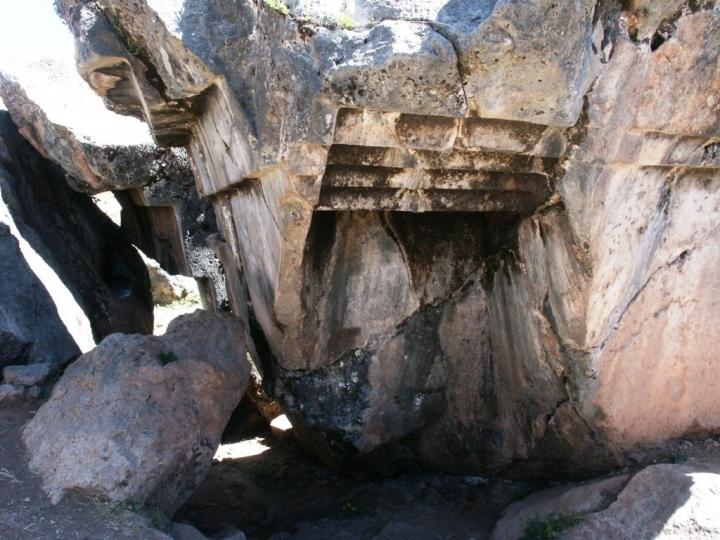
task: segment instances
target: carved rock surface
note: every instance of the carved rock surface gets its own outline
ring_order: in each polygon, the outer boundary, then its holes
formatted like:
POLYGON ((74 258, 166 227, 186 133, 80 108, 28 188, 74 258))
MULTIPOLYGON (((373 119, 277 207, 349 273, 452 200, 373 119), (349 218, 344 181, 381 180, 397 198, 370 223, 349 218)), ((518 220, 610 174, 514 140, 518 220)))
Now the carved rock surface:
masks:
MULTIPOLYGON (((18 80, 26 84, 29 93, 46 104, 49 110, 41 109, 15 79, 0 74, 0 93, 14 122, 23 136, 43 157, 57 164, 63 171, 70 187, 79 192, 91 194, 112 191, 122 206, 122 228, 130 240, 148 254, 158 260, 168 273, 191 276, 197 280, 206 307, 226 309, 228 302, 223 271, 206 241, 208 236, 217 231, 212 204, 198 198, 187 153, 181 148, 157 148, 151 141, 136 137, 129 139, 97 136, 101 122, 78 121, 61 114, 59 119, 68 123, 69 127, 52 122, 49 115, 58 116, 58 110, 70 109, 79 115, 100 100, 91 94, 86 103, 78 104, 73 101, 76 85, 83 81, 75 74, 66 73, 66 66, 58 62, 48 62, 47 65, 22 69, 15 68, 18 80), (49 74, 59 87, 55 90, 66 98, 48 100, 47 91, 40 90, 38 79, 49 74)), ((120 116, 104 111, 113 123, 105 128, 133 131, 117 120, 120 116)))
POLYGON ((92 3, 58 0, 59 9, 77 36, 80 74, 117 110, 144 117, 161 145, 186 145, 195 168, 198 192, 213 202, 233 307, 258 325, 245 329, 267 344, 264 369, 267 385, 285 403, 297 429, 323 455, 344 459, 401 440, 416 459, 444 469, 588 472, 616 465, 629 449, 692 433, 720 430, 720 404, 713 374, 719 363, 708 344, 718 342, 719 289, 718 178, 720 14, 712 2, 692 2, 675 9, 671 2, 617 4, 587 0, 552 1, 289 2, 289 17, 259 1, 182 1, 170 25, 143 2, 104 0, 102 12, 92 3), (143 54, 136 55, 115 35, 117 25, 143 54), (663 39, 644 38, 659 19, 663 39))
POLYGON ((132 501, 158 507, 171 516, 203 479, 209 467, 227 421, 245 391, 249 376, 241 325, 231 315, 197 311, 174 319, 163 336, 148 336, 113 334, 69 366, 54 388, 51 396, 24 429, 23 437, 29 453, 31 469, 42 476, 44 489, 55 502, 69 489, 118 501, 132 501))

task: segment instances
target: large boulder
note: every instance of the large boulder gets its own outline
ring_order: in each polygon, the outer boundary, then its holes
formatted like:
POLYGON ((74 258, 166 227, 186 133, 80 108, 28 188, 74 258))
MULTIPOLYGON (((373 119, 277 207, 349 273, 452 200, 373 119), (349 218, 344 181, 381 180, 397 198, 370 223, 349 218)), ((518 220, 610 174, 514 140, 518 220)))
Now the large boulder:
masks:
POLYGON ((518 540, 525 537, 526 529, 531 522, 548 524, 566 528, 561 534, 564 540, 589 540, 600 538, 611 540, 666 538, 717 538, 720 534, 720 470, 717 466, 659 464, 645 468, 630 478, 626 475, 591 482, 582 485, 553 488, 536 493, 524 500, 511 505, 506 509, 493 530, 490 540, 518 540))
POLYGON ((160 145, 186 145, 195 167, 198 192, 214 204, 234 309, 245 317, 265 359, 266 386, 287 405, 295 428, 320 453, 341 459, 377 451, 399 440, 421 462, 455 471, 584 472, 613 467, 634 448, 687 434, 720 431, 720 399, 712 375, 720 361, 707 344, 720 341, 718 296, 720 243, 717 228, 720 115, 718 107, 720 14, 711 2, 674 3, 525 0, 389 2, 382 0, 289 2, 290 14, 261 1, 184 1, 171 18, 158 1, 105 0, 101 3, 58 0, 59 10, 75 33, 80 73, 113 109, 146 119, 160 145), (647 37, 659 23, 663 28, 659 39, 647 37))
MULTIPOLYGON (((141 258, 117 225, 101 212, 88 196, 72 190, 68 185, 63 171, 44 157, 22 137, 6 111, 0 111, 0 219, 17 239, 25 261, 31 268, 30 274, 18 275, 22 262, 15 258, 2 260, 5 266, 17 266, 17 271, 8 271, 6 275, 18 274, 17 282, 9 281, 3 286, 8 297, 4 315, 7 320, 0 328, 27 342, 42 341, 43 323, 22 330, 11 321, 51 318, 57 313, 71 333, 77 346, 74 353, 87 350, 112 332, 151 333, 153 326, 152 301, 148 273, 141 258), (34 275, 45 290, 34 295, 50 295, 55 306, 46 310, 43 304, 34 305, 24 300, 16 284, 33 281, 34 275), (33 316, 22 311, 37 311, 33 316), (18 304, 17 312, 9 307, 18 304)), ((38 355, 30 351, 30 361, 59 362, 68 360, 73 355, 61 339, 55 352, 53 343, 47 344, 51 351, 38 355)))
POLYGON ((131 501, 159 508, 170 515, 185 501, 207 473, 224 428, 247 387, 249 375, 241 324, 232 315, 199 311, 173 320, 164 336, 148 336, 113 334, 70 366, 56 385, 51 396, 24 429, 23 436, 29 455, 31 469, 42 476, 44 489, 53 501, 57 501, 69 490, 119 501, 131 501))
MULTIPOLYGON (((43 362, 67 362, 81 353, 78 341, 87 348, 91 348, 93 344, 89 324, 80 316, 84 313, 69 302, 65 304, 65 314, 74 311, 77 316, 72 320, 64 319, 58 309, 58 304, 53 298, 41 279, 31 268, 25 258, 17 239, 8 225, 0 222, 0 273, 11 278, 0 282, 0 322, 2 346, 0 361, 0 367, 26 363, 30 359, 43 362), (66 320, 72 324, 66 326, 66 320)), ((44 276, 46 283, 49 273, 44 276)))

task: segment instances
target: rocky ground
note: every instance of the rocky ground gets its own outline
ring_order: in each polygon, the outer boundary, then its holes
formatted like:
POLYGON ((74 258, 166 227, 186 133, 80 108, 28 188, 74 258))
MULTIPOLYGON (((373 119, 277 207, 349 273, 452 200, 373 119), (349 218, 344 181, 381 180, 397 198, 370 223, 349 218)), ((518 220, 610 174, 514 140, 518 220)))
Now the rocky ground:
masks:
MULTIPOLYGON (((381 478, 368 473, 341 477, 307 456, 293 440, 275 440, 269 432, 262 432, 240 444, 247 453, 264 450, 261 454, 215 461, 206 480, 188 502, 175 516, 176 521, 192 524, 210 537, 224 537, 233 527, 242 528, 249 538, 297 539, 346 538, 427 538, 450 539, 488 538, 498 514, 509 503, 542 485, 476 477, 461 477, 425 472, 409 472, 390 478, 381 478)), ((152 510, 134 514, 132 506, 107 503, 92 498, 70 497, 53 506, 41 490, 39 479, 28 470, 26 453, 20 438, 21 426, 33 415, 39 403, 33 403, 0 410, 0 528, 8 540, 51 538, 94 539, 137 538, 162 538, 161 531, 172 532, 171 524, 152 510)), ((233 455, 233 442, 220 448, 233 455)))
MULTIPOLYGON (((174 517, 175 521, 191 524, 210 538, 227 538, 229 532, 242 528, 248 538, 283 540, 426 538, 431 539, 488 539, 503 509, 552 483, 515 481, 507 479, 449 475, 410 469, 391 477, 380 477, 368 471, 342 477, 308 457, 292 439, 277 439, 268 431, 262 430, 240 441, 224 441, 206 480, 174 517)), ((187 536, 158 512, 125 504, 107 503, 97 498, 70 496, 53 506, 41 489, 39 479, 28 470, 26 452, 20 439, 20 430, 42 403, 38 400, 0 409, 0 528, 3 539, 14 540, 46 539, 199 538, 187 536)), ((712 439, 700 442, 680 442, 666 454, 665 461, 699 467, 712 463, 720 464, 720 442, 712 439)), ((564 525, 560 517, 539 523, 550 528, 527 538, 554 538, 554 527, 564 525)), ((646 460, 648 456, 638 455, 638 460, 646 460)))

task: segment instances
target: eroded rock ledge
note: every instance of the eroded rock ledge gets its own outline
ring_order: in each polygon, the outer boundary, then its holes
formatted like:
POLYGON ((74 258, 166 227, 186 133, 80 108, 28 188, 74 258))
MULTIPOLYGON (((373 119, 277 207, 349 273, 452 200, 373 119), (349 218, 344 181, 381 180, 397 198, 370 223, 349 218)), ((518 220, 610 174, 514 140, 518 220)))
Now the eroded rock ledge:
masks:
POLYGON ((274 393, 282 398, 299 425, 311 428, 315 445, 334 458, 370 452, 396 440, 425 463, 453 470, 496 470, 512 465, 525 472, 552 469, 580 472, 609 467, 635 446, 720 428, 720 394, 713 389, 718 360, 709 344, 720 342, 718 280, 720 192, 718 66, 720 15, 715 3, 635 2, 625 11, 615 2, 571 1, 421 2, 420 6, 388 8, 385 2, 363 2, 360 9, 382 21, 355 29, 327 28, 279 14, 258 1, 181 2, 178 19, 167 25, 144 1, 100 0, 93 2, 57 0, 58 9, 76 34, 79 71, 112 109, 146 119, 159 145, 186 145, 193 162, 198 192, 213 202, 220 229, 219 243, 236 313, 257 321, 268 347, 265 369, 274 393), (247 314, 245 283, 254 313, 247 314), (652 38, 665 19, 663 38, 652 38))

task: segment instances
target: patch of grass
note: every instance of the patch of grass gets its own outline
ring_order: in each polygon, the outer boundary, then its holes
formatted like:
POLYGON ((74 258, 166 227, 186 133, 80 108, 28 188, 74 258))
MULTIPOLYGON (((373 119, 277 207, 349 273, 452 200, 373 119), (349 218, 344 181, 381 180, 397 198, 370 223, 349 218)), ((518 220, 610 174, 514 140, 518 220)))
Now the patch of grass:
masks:
POLYGON ((687 463, 690 457, 688 452, 681 449, 674 449, 671 453, 669 457, 669 461, 673 464, 682 464, 687 463))
POLYGON ((263 0, 266 6, 275 11, 285 16, 290 16, 289 10, 284 0, 263 0))
POLYGON ((158 358, 161 362, 163 366, 164 366, 172 362, 174 362, 178 360, 178 359, 174 352, 170 351, 168 352, 163 352, 158 355, 158 358))
POLYGON ((337 22, 338 26, 343 29, 347 30, 351 30, 355 28, 356 24, 354 20, 347 14, 343 13, 338 17, 337 22))
POLYGON ((124 524, 127 520, 127 513, 130 512, 140 514, 143 508, 142 504, 132 501, 126 501, 116 502, 103 499, 96 499, 95 504, 97 505, 98 511, 103 520, 113 523, 124 524))
POLYGON ((525 525, 523 540, 554 540, 558 539, 563 531, 572 527, 582 522, 582 517, 577 515, 567 514, 552 513, 543 517, 537 516, 528 520, 525 525))
POLYGON ((159 508, 148 508, 137 502, 131 501, 122 501, 116 502, 101 498, 97 498, 95 502, 98 512, 105 522, 131 530, 139 525, 143 525, 132 514, 145 518, 153 528, 166 533, 170 531, 172 523, 162 512, 159 508))

